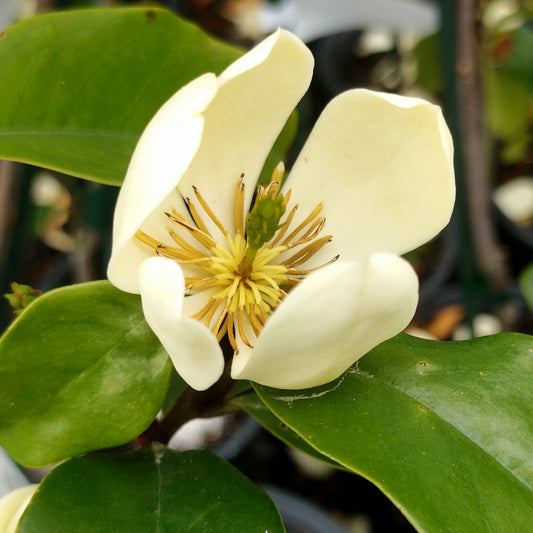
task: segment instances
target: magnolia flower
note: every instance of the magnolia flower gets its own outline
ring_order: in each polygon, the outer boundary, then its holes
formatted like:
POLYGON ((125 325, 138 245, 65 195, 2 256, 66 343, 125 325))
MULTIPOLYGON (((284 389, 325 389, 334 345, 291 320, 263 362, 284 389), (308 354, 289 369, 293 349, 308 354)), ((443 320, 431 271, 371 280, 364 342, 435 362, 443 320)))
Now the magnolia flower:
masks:
POLYGON ((418 281, 410 265, 398 256, 429 240, 448 223, 454 199, 452 142, 439 108, 421 100, 355 89, 339 95, 324 110, 285 183, 283 165, 277 167, 270 182, 254 190, 266 156, 289 115, 308 87, 314 62, 307 47, 287 31, 279 30, 227 68, 219 77, 208 73, 189 83, 168 100, 148 124, 137 145, 116 205, 112 254, 108 271, 110 281, 121 290, 141 294, 145 318, 168 352, 179 374, 193 387, 201 391, 216 382, 224 369, 224 357, 219 342, 226 336, 233 350, 231 376, 279 388, 298 389, 321 385, 336 378, 373 347, 403 330, 412 319, 418 300, 418 281))

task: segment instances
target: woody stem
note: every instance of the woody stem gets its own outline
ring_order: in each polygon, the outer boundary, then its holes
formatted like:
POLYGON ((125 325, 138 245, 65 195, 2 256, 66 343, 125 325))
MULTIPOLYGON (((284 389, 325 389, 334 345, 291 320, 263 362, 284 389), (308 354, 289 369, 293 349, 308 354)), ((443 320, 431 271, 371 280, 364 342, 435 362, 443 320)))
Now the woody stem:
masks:
POLYGON ((236 406, 226 401, 226 397, 237 382, 231 378, 230 372, 231 370, 231 357, 226 358, 224 371, 220 379, 211 387, 204 391, 198 391, 188 386, 167 414, 161 419, 157 425, 158 441, 167 443, 175 432, 186 422, 195 418, 208 418, 241 411, 236 406))

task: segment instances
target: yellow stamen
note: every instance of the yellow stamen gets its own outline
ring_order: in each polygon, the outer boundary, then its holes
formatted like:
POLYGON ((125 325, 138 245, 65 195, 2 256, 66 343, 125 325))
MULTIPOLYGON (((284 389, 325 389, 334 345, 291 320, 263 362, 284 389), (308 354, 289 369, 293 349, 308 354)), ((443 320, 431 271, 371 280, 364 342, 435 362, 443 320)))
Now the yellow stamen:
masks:
POLYGON ((169 213, 165 213, 169 219, 188 231, 191 236, 192 236, 208 249, 210 249, 216 245, 216 243, 212 237, 208 234, 193 226, 182 218, 178 218, 174 215, 169 213))
POLYGON ((255 335, 258 336, 262 330, 263 326, 259 321, 255 312, 251 312, 249 315, 250 322, 254 331, 255 335))
POLYGON ((226 318, 223 323, 216 336, 217 337, 217 341, 220 342, 225 335, 226 335, 228 331, 227 326, 227 318, 226 318))
POLYGON ((223 225, 210 208, 205 200, 200 193, 197 187, 193 186, 194 192, 198 200, 205 212, 211 219, 224 235, 229 234, 223 225))
POLYGON ((225 305, 220 315, 213 328, 213 333, 217 336, 220 329, 226 318, 228 309, 230 301, 229 297, 226 301, 225 305))
POLYGON ((190 213, 195 223, 199 229, 205 233, 210 234, 201 217, 193 203, 188 196, 185 200, 190 213))
POLYGON ((297 252, 291 257, 284 261, 285 265, 289 267, 293 267, 301 264, 305 262, 309 259, 320 250, 323 246, 331 241, 332 236, 325 236, 312 242, 297 252))
POLYGON ((203 319, 204 323, 207 327, 209 327, 214 315, 220 304, 220 300, 213 298, 213 303, 206 314, 203 319))
POLYGON ((245 186, 243 180, 244 175, 241 175, 239 182, 235 190, 234 207, 234 223, 235 233, 243 238, 245 233, 244 224, 244 202, 245 186))
POLYGON ((323 203, 319 203, 311 213, 281 244, 286 245, 297 235, 302 231, 305 226, 311 223, 314 219, 318 217, 319 213, 323 210, 323 203))
POLYGON ((199 257, 197 258, 205 257, 209 257, 208 255, 195 248, 182 238, 173 230, 171 228, 167 228, 169 234, 174 241, 186 251, 190 252, 193 257, 199 257))
MULTIPOLYGON (((278 244, 284 236, 291 224, 296 212, 298 208, 298 204, 292 208, 290 212, 278 233, 274 238, 269 244, 272 247, 278 244)), ((290 195, 290 189, 288 193, 290 195)))
MULTIPOLYGON (((289 268, 288 273, 294 276, 295 275, 305 276, 335 262, 339 259, 340 255, 336 255, 331 259, 327 262, 316 267, 309 269, 299 269, 289 268)), ((288 277, 288 281, 292 278, 288 277)), ((302 280, 297 280, 300 281, 302 280)))
POLYGON ((234 334, 234 313, 230 312, 228 312, 226 319, 228 338, 230 344, 235 352, 238 353, 238 348, 234 334))
POLYGON ((248 347, 253 348, 253 346, 249 340, 244 330, 243 312, 243 308, 239 307, 237 316, 238 318, 238 327, 239 335, 241 339, 248 347))
POLYGON ((216 302, 216 298, 210 298, 204 307, 201 309, 190 318, 192 318, 196 320, 201 321, 215 302, 216 302))

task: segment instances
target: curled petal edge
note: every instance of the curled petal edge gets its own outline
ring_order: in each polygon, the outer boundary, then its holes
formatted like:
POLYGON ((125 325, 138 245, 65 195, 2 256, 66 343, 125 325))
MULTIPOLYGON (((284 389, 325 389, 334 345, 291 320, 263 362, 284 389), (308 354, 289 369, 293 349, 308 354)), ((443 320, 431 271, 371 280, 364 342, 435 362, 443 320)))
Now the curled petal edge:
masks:
POLYGON ((205 325, 193 319, 182 318, 182 310, 184 298, 184 277, 179 265, 170 260, 159 257, 151 257, 143 262, 139 270, 139 281, 144 315, 147 322, 169 355, 176 370, 191 387, 197 390, 205 390, 215 383, 221 376, 224 368, 224 358, 217 339, 205 325))
POLYGON ((300 283, 287 297, 270 318, 260 336, 254 350, 242 357, 234 357, 231 376, 236 379, 248 379, 264 385, 284 389, 302 389, 322 385, 338 377, 375 346, 401 332, 409 323, 416 309, 418 298, 418 279, 410 264, 400 257, 386 253, 378 253, 361 262, 343 262, 334 264, 316 272, 300 283))
MULTIPOLYGON (((159 110, 146 127, 138 142, 128 168, 126 176, 118 198, 114 216, 112 253, 108 269, 108 276, 111 282, 120 289, 128 292, 139 293, 137 269, 149 252, 135 240, 134 236, 137 230, 159 206, 162 200, 170 194, 185 172, 200 147, 204 125, 203 112, 216 95, 218 85, 215 74, 206 74, 194 80, 174 94, 159 110)), ((165 220, 158 218, 155 236, 160 227, 164 228, 165 220)), ((145 227, 145 232, 152 229, 145 227)))
MULTIPOLYGON (((128 292, 139 293, 137 268, 151 253, 133 238, 138 228, 163 242, 169 237, 164 230, 166 222, 163 211, 177 209, 187 220, 189 216, 181 197, 194 197, 193 186, 198 188, 224 225, 230 227, 235 182, 242 173, 247 183, 245 205, 251 201, 256 181, 270 149, 290 114, 307 89, 312 75, 313 61, 312 55, 302 42, 285 30, 278 30, 228 67, 218 78, 212 72, 201 76, 182 88, 164 104, 145 129, 134 152, 115 211, 112 254, 108 269, 108 277, 115 286, 128 292)), ((210 220, 206 220, 207 227, 216 230, 210 220)))
POLYGON ((0 499, 0 531, 3 533, 15 533, 20 519, 23 513, 38 487, 38 484, 31 484, 16 489, 0 499))

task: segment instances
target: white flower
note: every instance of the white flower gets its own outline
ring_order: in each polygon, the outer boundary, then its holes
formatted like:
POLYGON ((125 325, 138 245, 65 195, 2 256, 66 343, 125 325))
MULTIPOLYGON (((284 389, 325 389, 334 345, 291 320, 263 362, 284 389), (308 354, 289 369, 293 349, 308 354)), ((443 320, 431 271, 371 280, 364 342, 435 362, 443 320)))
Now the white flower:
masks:
POLYGON ((181 89, 154 115, 137 144, 116 206, 112 254, 108 271, 110 281, 122 290, 141 294, 145 318, 168 352, 178 372, 192 387, 203 391, 221 376, 225 361, 219 343, 225 334, 234 350, 231 372, 234 379, 248 379, 270 386, 289 389, 307 388, 332 381, 373 347, 404 329, 414 314, 418 297, 418 281, 410 265, 398 256, 429 240, 448 223, 454 199, 452 142, 439 108, 421 100, 357 89, 339 95, 324 110, 280 192, 281 165, 274 173, 273 185, 258 193, 272 218, 261 215, 258 201, 251 207, 255 186, 266 156, 289 115, 307 89, 312 74, 313 60, 307 48, 289 32, 280 30, 228 67, 219 77, 207 73, 181 89), (255 223, 258 228, 255 250, 246 239, 255 223), (246 222, 250 210, 254 220, 246 222))

